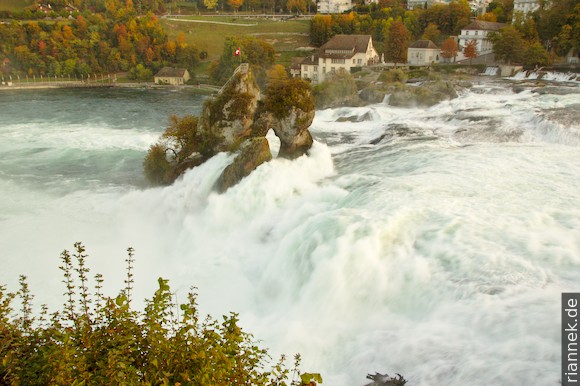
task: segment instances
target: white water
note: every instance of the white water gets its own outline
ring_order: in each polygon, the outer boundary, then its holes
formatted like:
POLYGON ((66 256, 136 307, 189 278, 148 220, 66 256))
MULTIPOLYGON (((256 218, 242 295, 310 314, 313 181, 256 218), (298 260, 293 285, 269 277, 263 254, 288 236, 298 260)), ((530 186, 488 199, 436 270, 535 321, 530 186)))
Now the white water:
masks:
POLYGON ((301 352, 304 370, 321 372, 327 385, 363 385, 367 372, 403 373, 412 385, 558 385, 560 360, 560 292, 579 291, 578 279, 580 272, 580 130, 576 116, 580 100, 576 88, 567 94, 512 93, 510 88, 498 83, 479 85, 456 100, 425 109, 401 109, 380 105, 319 111, 311 130, 317 139, 309 155, 293 161, 272 160, 222 196, 212 192, 213 182, 232 158, 222 153, 167 188, 146 189, 105 179, 100 170, 94 180, 69 171, 78 162, 91 162, 92 152, 125 176, 122 162, 113 157, 120 148, 143 153, 153 139, 150 131, 131 126, 121 133, 104 124, 77 136, 75 126, 35 123, 28 128, 1 124, 0 201, 0 249, 3 263, 0 280, 16 290, 17 274, 27 274, 37 301, 58 305, 63 290, 56 256, 79 239, 87 245, 93 272, 103 272, 111 295, 122 286, 124 249, 132 245, 136 250, 136 298, 150 297, 158 276, 168 278, 182 301, 191 285, 199 287, 201 310, 217 317, 230 311, 239 311, 243 326, 260 338, 273 354, 301 352), (42 161, 61 164, 62 175, 46 165, 52 180, 38 182, 34 168, 43 168, 42 161), (369 116, 366 122, 335 122, 338 117, 369 116))
POLYGON ((566 82, 572 82, 576 83, 580 82, 580 78, 577 73, 569 72, 565 73, 561 72, 541 71, 520 71, 513 77, 510 79, 517 80, 535 80, 539 79, 547 81, 566 82))
POLYGON ((499 69, 499 67, 486 67, 485 71, 483 74, 483 75, 490 76, 494 76, 498 75, 499 69))

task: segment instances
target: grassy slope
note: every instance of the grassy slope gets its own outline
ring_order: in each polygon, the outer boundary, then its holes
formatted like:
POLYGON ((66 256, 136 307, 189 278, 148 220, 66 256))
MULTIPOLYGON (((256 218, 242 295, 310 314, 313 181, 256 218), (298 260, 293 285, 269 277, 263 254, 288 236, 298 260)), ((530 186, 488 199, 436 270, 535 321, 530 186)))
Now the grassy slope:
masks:
MULTIPOLYGON (((292 57, 298 55, 305 56, 307 54, 296 52, 296 48, 309 46, 309 20, 300 20, 278 21, 258 19, 246 19, 242 17, 233 18, 233 16, 215 17, 189 16, 183 17, 184 21, 177 21, 162 19, 161 22, 164 28, 171 38, 175 38, 180 32, 184 32, 188 43, 208 52, 208 60, 217 60, 221 55, 225 38, 229 36, 251 35, 264 40, 273 45, 278 53, 277 62, 284 65, 288 65, 292 57), (187 22, 186 20, 196 20, 245 24, 245 26, 187 22)), ((199 70, 203 72, 203 66, 199 70)))
POLYGON ((1 0, 0 3, 0 11, 19 11, 28 6, 32 3, 32 1, 22 0, 1 0))

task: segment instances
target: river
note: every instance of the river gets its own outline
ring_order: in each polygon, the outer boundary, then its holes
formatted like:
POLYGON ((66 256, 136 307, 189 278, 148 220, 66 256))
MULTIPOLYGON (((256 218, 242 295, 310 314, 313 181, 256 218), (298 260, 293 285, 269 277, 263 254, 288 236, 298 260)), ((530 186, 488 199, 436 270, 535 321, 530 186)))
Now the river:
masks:
POLYGON ((169 279, 178 301, 184 301, 190 286, 198 287, 201 312, 218 317, 231 311, 239 312, 242 326, 260 339, 273 355, 302 353, 304 371, 320 372, 328 385, 363 385, 367 373, 401 373, 414 385, 558 385, 560 364, 560 293, 580 291, 580 89, 577 84, 517 82, 481 79, 456 99, 428 108, 406 109, 379 105, 318 111, 311 130, 316 140, 310 154, 293 161, 277 159, 263 165, 225 194, 214 193, 211 186, 232 157, 220 154, 166 188, 150 188, 143 177, 141 164, 146 151, 166 126, 169 114, 198 114, 204 98, 186 91, 136 90, 38 90, 0 93, 0 282, 15 292, 19 274, 27 275, 36 304, 47 303, 53 310, 64 302, 58 255, 78 240, 88 246, 90 272, 104 274, 106 291, 113 296, 123 287, 125 250, 130 246, 136 248, 135 299, 151 298, 159 276, 169 279))

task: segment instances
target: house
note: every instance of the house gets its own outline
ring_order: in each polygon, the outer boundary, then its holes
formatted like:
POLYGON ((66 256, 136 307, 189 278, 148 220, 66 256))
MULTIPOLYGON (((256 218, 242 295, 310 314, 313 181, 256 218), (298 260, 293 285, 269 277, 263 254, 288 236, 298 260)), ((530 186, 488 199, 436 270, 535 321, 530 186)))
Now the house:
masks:
POLYGON ((450 0, 407 0, 407 9, 424 8, 428 7, 435 4, 448 4, 452 1, 450 0))
POLYGON ((513 10, 512 23, 514 22, 518 16, 525 18, 531 13, 539 9, 540 5, 538 0, 514 0, 514 6, 513 10))
POLYGON ((307 57, 302 61, 300 75, 302 79, 309 79, 315 84, 319 83, 325 80, 327 74, 336 72, 341 68, 350 73, 353 67, 363 67, 379 63, 379 56, 373 45, 372 38, 370 35, 335 35, 314 54, 307 57))
POLYGON ((408 49, 407 59, 409 65, 416 66, 428 66, 433 64, 439 62, 440 58, 440 49, 430 40, 420 40, 411 44, 408 49))
POLYGON ((325 14, 342 13, 348 11, 352 9, 352 0, 320 0, 317 4, 317 12, 321 14, 325 14))
POLYGON ((491 53, 493 48, 492 44, 487 37, 489 33, 498 31, 505 26, 505 24, 493 22, 488 22, 479 20, 475 20, 461 30, 461 33, 458 38, 459 41, 459 45, 465 47, 470 40, 475 40, 477 49, 478 55, 482 55, 491 53))
POLYGON ((154 75, 154 81, 156 84, 177 85, 182 85, 186 83, 190 78, 189 72, 185 69, 176 68, 168 67, 163 67, 158 73, 154 75))

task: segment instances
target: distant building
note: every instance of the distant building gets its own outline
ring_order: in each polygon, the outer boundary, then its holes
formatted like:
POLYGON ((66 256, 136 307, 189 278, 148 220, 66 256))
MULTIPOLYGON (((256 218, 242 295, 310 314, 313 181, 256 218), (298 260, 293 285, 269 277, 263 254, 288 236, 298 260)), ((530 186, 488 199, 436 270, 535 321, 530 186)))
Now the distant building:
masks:
POLYGON ((342 13, 348 11, 352 9, 352 0, 320 0, 317 4, 317 12, 323 14, 331 14, 342 13))
POLYGON ((407 0, 407 9, 424 8, 431 6, 435 4, 448 4, 452 1, 450 0, 407 0))
POLYGON ((409 65, 414 66, 427 66, 436 63, 440 61, 440 49, 430 40, 420 40, 411 44, 408 49, 407 60, 409 65))
POLYGON ((487 37, 489 33, 498 31, 505 26, 505 24, 493 22, 490 22, 475 20, 462 29, 458 38, 460 46, 465 47, 470 40, 475 40, 477 49, 478 55, 484 55, 492 52, 493 45, 488 39, 487 37))
POLYGON ((514 7, 513 11, 512 24, 518 16, 527 17, 531 13, 539 9, 540 5, 538 0, 514 0, 514 7))
POLYGON ((320 48, 317 53, 312 54, 304 59, 301 64, 300 75, 301 79, 310 79, 315 85, 324 81, 327 75, 336 72, 341 68, 350 73, 353 67, 363 67, 379 63, 379 56, 373 45, 372 38, 370 35, 336 35, 320 48))
POLYGON ((154 81, 156 84, 175 85, 182 85, 186 83, 190 78, 189 72, 185 69, 176 68, 168 67, 163 67, 158 73, 154 75, 154 81))

